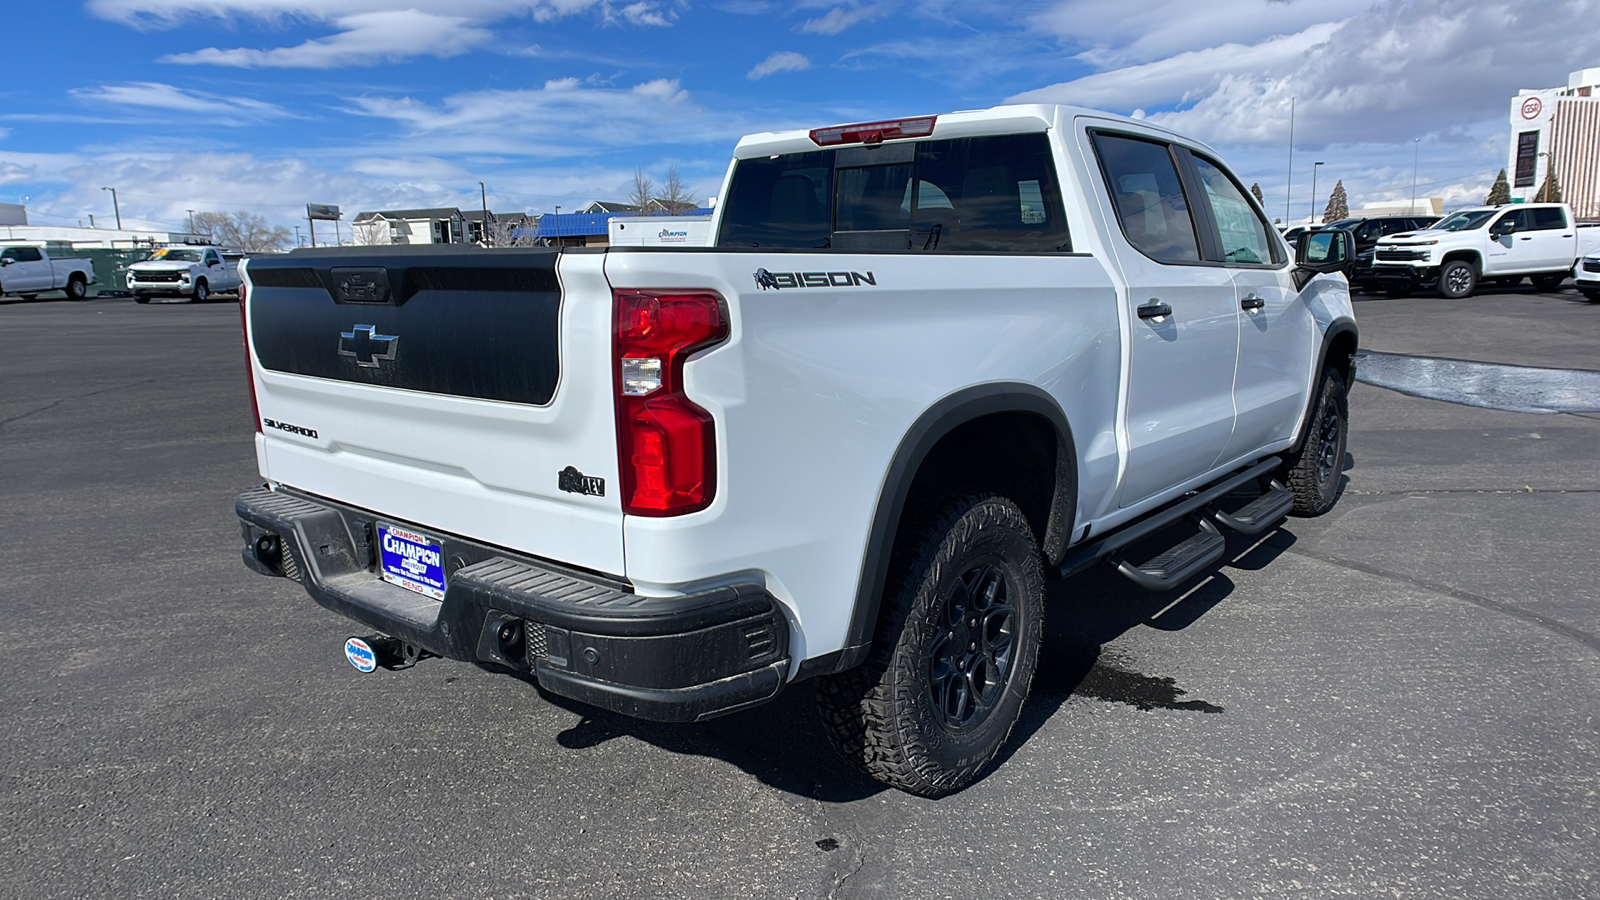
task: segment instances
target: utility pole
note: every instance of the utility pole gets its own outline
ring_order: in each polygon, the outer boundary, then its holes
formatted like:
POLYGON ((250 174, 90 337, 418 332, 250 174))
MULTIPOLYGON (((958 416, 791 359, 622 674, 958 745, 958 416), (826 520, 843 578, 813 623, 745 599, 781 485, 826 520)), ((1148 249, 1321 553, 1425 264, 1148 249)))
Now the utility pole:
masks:
POLYGON ((486 247, 490 246, 489 223, 489 217, 487 207, 485 182, 479 181, 482 203, 482 214, 483 214, 480 237, 486 247))
POLYGON ((192 235, 195 231, 194 224, 194 209, 187 209, 186 211, 189 216, 189 231, 192 235))
POLYGON ((1420 136, 1414 139, 1414 161, 1413 180, 1410 213, 1416 214, 1415 204, 1416 196, 1418 163, 1420 143, 1420 136))
POLYGON ((118 230, 122 230, 122 222, 120 216, 120 207, 118 201, 116 189, 111 187, 102 187, 102 190, 108 191, 112 194, 118 230))
POLYGON ((1294 118, 1295 98, 1291 96, 1291 112, 1289 129, 1288 164, 1288 179, 1286 183, 1286 198, 1285 227, 1291 222, 1293 155, 1294 118))
POLYGON ((301 227, 297 224, 293 226, 295 231, 295 246, 297 247, 301 246, 301 227))
POLYGON ((1311 205, 1311 214, 1307 225, 1315 225, 1316 213, 1315 208, 1317 200, 1316 193, 1316 185, 1318 168, 1326 163, 1318 161, 1313 164, 1313 173, 1311 205))
POLYGON ((555 205, 555 216, 556 220, 555 224, 556 238, 556 243, 559 247, 560 241, 561 229, 559 217, 560 215, 560 209, 559 205, 555 205))

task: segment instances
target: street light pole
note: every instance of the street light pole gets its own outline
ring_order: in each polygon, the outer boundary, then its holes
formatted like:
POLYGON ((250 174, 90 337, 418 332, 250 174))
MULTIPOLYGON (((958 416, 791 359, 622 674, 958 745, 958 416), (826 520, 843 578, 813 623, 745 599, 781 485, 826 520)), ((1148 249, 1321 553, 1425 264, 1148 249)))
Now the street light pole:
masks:
POLYGON ((297 247, 301 246, 300 226, 297 224, 293 226, 295 231, 295 246, 297 247))
POLYGON ((1411 204, 1410 213, 1416 214, 1415 204, 1416 196, 1417 176, 1420 142, 1420 136, 1414 139, 1414 160, 1413 181, 1411 197, 1411 204))
POLYGON ((1286 183, 1286 206, 1284 222, 1286 229, 1292 220, 1291 208, 1292 204, 1292 181, 1294 134, 1294 110, 1295 98, 1291 96, 1291 111, 1289 127, 1288 166, 1288 177, 1286 183))
POLYGON ((194 234, 194 209, 187 209, 186 211, 189 216, 189 230, 190 234, 194 234))
POLYGON ((482 212, 483 216, 480 235, 485 247, 490 246, 489 225, 489 217, 487 207, 485 182, 479 181, 482 203, 482 212))
POLYGON ((1316 187, 1318 168, 1326 163, 1318 161, 1313 164, 1313 178, 1311 190, 1311 215, 1307 225, 1315 225, 1315 207, 1317 199, 1316 192, 1316 187))
POLYGON ((561 230, 559 217, 560 215, 560 209, 559 205, 554 206, 556 222, 555 221, 556 243, 559 247, 560 242, 561 230))
POLYGON ((118 230, 122 230, 122 222, 120 216, 120 207, 118 201, 116 189, 111 187, 102 187, 102 190, 109 191, 112 195, 118 230))

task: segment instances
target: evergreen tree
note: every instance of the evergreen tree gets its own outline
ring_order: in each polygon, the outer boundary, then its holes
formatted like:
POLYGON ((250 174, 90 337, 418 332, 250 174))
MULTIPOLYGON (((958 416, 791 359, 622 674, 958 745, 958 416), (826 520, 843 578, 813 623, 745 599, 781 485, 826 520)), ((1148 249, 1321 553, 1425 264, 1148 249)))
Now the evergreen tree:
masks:
POLYGON ((1485 200, 1486 205, 1500 206, 1511 202, 1510 190, 1506 170, 1502 167, 1485 200))
POLYGON ((1264 206, 1264 195, 1258 183, 1252 183, 1250 190, 1252 194, 1258 202, 1260 204, 1264 206))
POLYGON ((1340 179, 1330 195, 1322 220, 1325 223, 1349 217, 1349 211, 1347 193, 1340 179))
POLYGON ((1560 184, 1552 168, 1547 174, 1547 178, 1535 197, 1536 202, 1546 202, 1555 203, 1562 202, 1562 194, 1560 184))

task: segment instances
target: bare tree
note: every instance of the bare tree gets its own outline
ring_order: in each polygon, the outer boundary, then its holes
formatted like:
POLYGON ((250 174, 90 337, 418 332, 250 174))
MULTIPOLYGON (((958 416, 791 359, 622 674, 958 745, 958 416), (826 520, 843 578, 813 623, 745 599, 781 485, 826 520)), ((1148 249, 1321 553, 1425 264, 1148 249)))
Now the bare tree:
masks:
POLYGON ((652 200, 655 189, 653 181, 640 169, 636 168, 634 173, 632 187, 627 199, 628 204, 638 208, 642 213, 652 200))
POLYGON ((218 212, 204 211, 193 214, 194 231, 209 237, 212 242, 222 246, 235 248, 248 252, 258 252, 280 250, 288 246, 292 241, 291 231, 283 226, 270 227, 265 218, 243 210, 231 212, 218 212))
POLYGON ((668 168, 661 194, 656 199, 666 207, 669 214, 675 214, 686 208, 697 208, 698 201, 694 191, 687 186, 681 177, 677 165, 673 164, 668 168))
POLYGON ((538 220, 521 214, 494 216, 491 232, 491 247, 504 248, 537 246, 540 240, 538 220))
POLYGON ((390 223, 385 218, 375 217, 364 221, 352 222, 350 230, 352 244, 358 246, 377 246, 388 245, 392 243, 392 239, 390 223))

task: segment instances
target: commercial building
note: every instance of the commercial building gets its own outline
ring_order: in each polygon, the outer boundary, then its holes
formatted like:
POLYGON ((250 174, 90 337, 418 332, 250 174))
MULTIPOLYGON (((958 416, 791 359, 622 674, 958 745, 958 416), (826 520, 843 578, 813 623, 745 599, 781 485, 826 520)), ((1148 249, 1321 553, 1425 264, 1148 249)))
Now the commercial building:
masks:
POLYGON ((1570 204, 1579 219, 1600 220, 1600 68, 1590 68, 1571 73, 1566 87, 1522 90, 1511 102, 1509 115, 1512 129, 1507 170, 1513 201, 1533 202, 1539 199, 1549 173, 1553 170, 1563 199, 1570 204))

